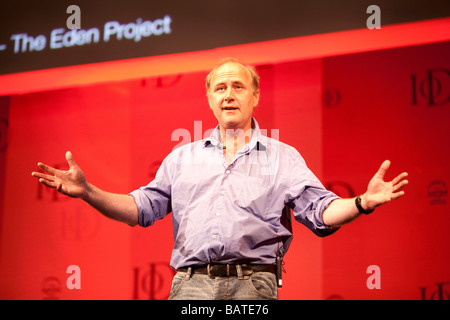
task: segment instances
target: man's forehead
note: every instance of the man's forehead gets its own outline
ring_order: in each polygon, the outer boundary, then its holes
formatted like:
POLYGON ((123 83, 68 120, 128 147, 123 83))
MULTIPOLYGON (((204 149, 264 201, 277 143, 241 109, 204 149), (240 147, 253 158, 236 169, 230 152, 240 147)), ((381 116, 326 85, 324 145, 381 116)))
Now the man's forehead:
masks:
POLYGON ((232 62, 228 62, 217 68, 217 69, 212 78, 212 82, 219 82, 228 79, 228 78, 232 78, 236 80, 251 81, 251 77, 250 73, 245 67, 238 63, 232 62))

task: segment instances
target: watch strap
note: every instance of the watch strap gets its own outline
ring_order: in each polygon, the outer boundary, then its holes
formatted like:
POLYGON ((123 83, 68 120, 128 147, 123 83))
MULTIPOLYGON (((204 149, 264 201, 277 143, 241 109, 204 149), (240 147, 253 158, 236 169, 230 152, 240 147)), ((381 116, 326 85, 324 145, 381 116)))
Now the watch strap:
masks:
POLYGON ((361 202, 361 195, 357 196, 359 197, 356 197, 355 201, 356 207, 357 207, 359 212, 363 214, 367 215, 373 212, 374 210, 375 209, 370 210, 366 210, 362 207, 361 202))

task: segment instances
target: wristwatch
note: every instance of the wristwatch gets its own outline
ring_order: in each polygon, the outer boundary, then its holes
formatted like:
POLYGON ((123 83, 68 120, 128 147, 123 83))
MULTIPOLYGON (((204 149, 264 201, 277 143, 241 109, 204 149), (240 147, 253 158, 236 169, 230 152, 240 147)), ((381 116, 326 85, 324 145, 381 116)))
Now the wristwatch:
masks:
POLYGON ((369 210, 365 210, 361 205, 361 195, 357 196, 359 197, 356 197, 355 202, 356 206, 358 209, 360 213, 367 215, 373 212, 374 210, 375 209, 369 210))

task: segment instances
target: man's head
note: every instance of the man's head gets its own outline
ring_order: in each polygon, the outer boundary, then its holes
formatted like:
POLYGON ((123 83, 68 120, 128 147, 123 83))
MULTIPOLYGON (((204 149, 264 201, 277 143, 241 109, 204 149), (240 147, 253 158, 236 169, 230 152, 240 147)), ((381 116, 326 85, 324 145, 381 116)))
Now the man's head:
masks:
POLYGON ((259 77, 252 66, 244 65, 234 58, 227 58, 220 61, 212 71, 208 75, 206 79, 206 86, 209 105, 220 125, 224 129, 241 129, 246 130, 251 127, 251 118, 254 108, 258 105, 260 93, 259 90, 259 77))

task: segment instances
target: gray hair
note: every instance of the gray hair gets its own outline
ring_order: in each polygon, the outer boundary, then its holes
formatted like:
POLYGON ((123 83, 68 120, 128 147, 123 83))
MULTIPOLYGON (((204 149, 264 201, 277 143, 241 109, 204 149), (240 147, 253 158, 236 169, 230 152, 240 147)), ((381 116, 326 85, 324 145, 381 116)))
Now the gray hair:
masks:
POLYGON ((241 65, 246 69, 248 70, 251 76, 253 83, 254 88, 254 92, 258 92, 259 90, 259 82, 260 78, 254 67, 250 65, 242 64, 237 58, 233 57, 227 57, 218 61, 218 62, 215 66, 210 72, 207 76, 205 82, 207 93, 208 95, 211 85, 211 81, 215 73, 219 67, 227 63, 236 63, 241 65))

